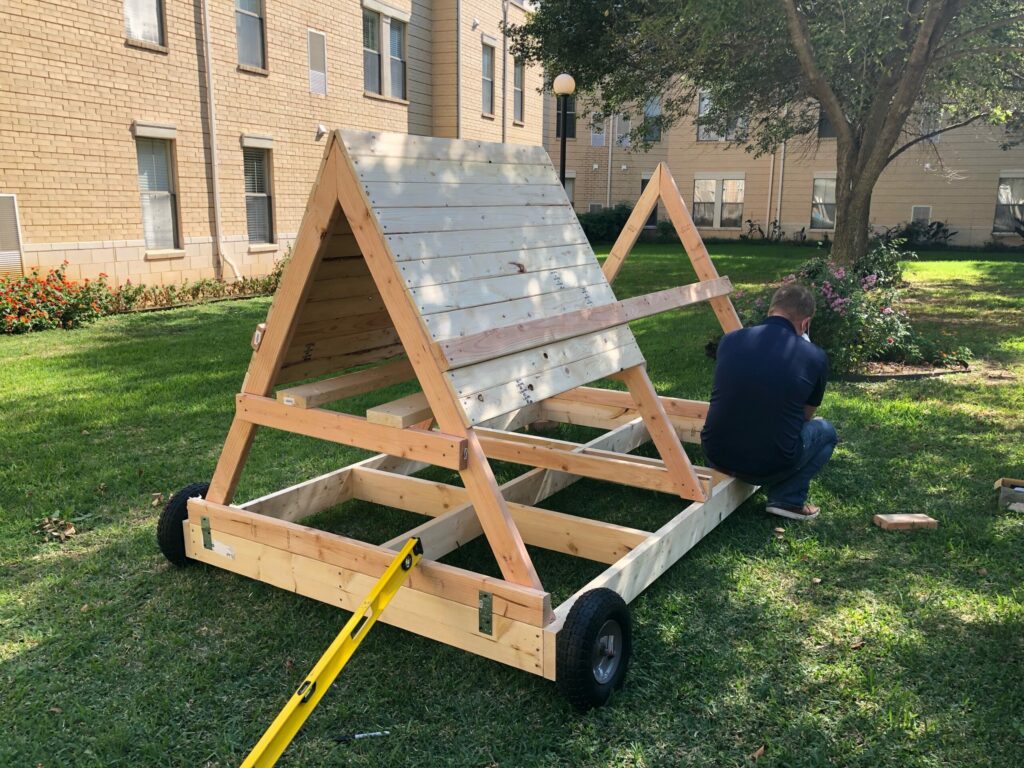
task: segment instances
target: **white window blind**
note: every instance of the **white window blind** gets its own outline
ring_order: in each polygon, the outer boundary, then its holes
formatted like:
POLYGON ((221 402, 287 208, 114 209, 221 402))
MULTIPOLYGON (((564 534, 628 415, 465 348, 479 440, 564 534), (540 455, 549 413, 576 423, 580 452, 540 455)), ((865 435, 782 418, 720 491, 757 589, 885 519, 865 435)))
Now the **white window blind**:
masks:
MULTIPOLYGON (((645 107, 645 119, 649 121, 657 121, 661 119, 662 111, 660 100, 655 97, 648 101, 645 107)), ((653 142, 659 142, 662 137, 662 129, 660 123, 656 122, 647 126, 645 133, 645 140, 653 142)))
POLYGON ((236 0, 236 27, 239 64, 265 69, 266 67, 264 36, 264 15, 263 0, 236 0))
POLYGON ((394 98, 407 99, 406 82, 406 71, 405 50, 406 24, 392 18, 390 22, 390 95, 394 98))
POLYGON ((719 214, 719 227, 742 227, 745 184, 745 179, 722 179, 722 202, 719 214))
POLYGON ((308 39, 309 81, 311 93, 323 95, 327 94, 326 38, 324 34, 320 32, 308 30, 308 39))
POLYGON ((923 205, 916 205, 912 207, 912 214, 911 219, 913 223, 928 225, 931 221, 931 206, 923 205))
POLYGON ((19 276, 23 274, 23 269, 21 255, 21 245, 15 195, 0 195, 0 275, 14 275, 19 276))
POLYGON ((999 179, 997 194, 993 232, 1000 233, 1014 233, 1018 222, 1024 222, 1024 176, 1016 177, 1004 176, 999 179))
POLYGON ((495 70, 494 59, 494 47, 487 44, 483 44, 482 49, 482 113, 489 115, 494 114, 494 74, 495 70))
POLYGON ((714 226, 715 209, 716 203, 717 182, 713 179, 696 179, 694 183, 694 189, 692 217, 695 225, 699 227, 710 227, 714 226))
POLYGON ((129 39, 149 42, 160 45, 164 45, 163 15, 162 0, 124 0, 125 34, 129 39))
POLYGON ((380 35, 381 21, 379 13, 363 9, 363 32, 364 90, 371 93, 382 94, 380 43, 380 35))
POLYGON ((605 144, 605 121, 596 116, 592 118, 591 125, 591 146, 596 147, 603 147, 605 144))
POLYGON ((175 189, 171 161, 171 146, 168 140, 145 138, 136 138, 138 166, 138 178, 144 235, 146 246, 149 250, 174 249, 179 248, 175 189))
POLYGON ((248 239, 250 243, 272 243, 272 213, 269 180, 269 151, 265 149, 243 148, 243 155, 248 239))
POLYGON ((513 120, 516 122, 524 122, 524 64, 520 61, 514 61, 513 104, 513 120))
POLYGON ((819 177, 813 179, 811 219, 811 229, 833 230, 835 226, 836 202, 836 178, 819 177))

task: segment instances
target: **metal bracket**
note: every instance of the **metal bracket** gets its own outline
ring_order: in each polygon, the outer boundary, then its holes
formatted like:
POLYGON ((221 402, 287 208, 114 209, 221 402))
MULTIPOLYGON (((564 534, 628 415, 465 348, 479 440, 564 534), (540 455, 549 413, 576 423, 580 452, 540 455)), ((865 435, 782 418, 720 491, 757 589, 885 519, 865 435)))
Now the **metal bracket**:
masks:
POLYGON ((203 515, 200 520, 204 548, 213 551, 214 547, 209 517, 203 515))
POLYGON ((479 632, 489 635, 493 635, 493 596, 491 592, 480 591, 478 600, 479 614, 479 621, 478 628, 479 632))

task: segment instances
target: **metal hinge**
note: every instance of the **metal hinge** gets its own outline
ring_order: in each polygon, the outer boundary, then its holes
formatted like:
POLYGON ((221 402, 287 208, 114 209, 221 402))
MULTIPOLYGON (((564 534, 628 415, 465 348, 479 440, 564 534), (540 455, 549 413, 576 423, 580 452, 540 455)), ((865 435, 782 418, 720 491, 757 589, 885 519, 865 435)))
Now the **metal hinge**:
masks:
POLYGON ((479 611, 479 621, 478 626, 479 632, 489 635, 493 635, 493 596, 491 592, 480 591, 478 603, 479 611))
POLYGON ((201 516, 201 527, 204 549, 213 550, 214 548, 210 523, 208 516, 201 516))

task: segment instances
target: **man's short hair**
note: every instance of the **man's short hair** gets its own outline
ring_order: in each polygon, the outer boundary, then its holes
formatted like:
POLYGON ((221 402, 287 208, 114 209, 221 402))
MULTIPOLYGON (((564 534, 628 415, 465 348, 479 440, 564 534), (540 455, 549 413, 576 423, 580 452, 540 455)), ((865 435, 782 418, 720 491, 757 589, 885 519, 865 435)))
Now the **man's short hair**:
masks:
POLYGON ((814 317, 816 306, 814 298, 809 289, 803 285, 796 283, 789 283, 780 287, 774 294, 770 302, 769 312, 777 312, 799 320, 814 317))

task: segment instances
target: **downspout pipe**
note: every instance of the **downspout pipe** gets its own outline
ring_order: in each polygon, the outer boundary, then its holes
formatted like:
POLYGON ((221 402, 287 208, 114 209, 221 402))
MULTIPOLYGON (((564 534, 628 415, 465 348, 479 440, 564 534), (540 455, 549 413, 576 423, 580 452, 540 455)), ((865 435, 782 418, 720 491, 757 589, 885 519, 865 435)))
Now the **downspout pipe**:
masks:
POLYGON ((780 160, 779 187, 778 198, 776 204, 776 218, 781 228, 782 222, 781 212, 782 210, 782 199, 783 195, 786 152, 787 143, 783 140, 782 144, 780 160))
POLYGON ((462 43, 461 39, 462 31, 462 4, 461 0, 456 0, 456 48, 455 52, 456 62, 456 138, 461 140, 461 112, 462 58, 461 53, 462 43))
POLYGON ((223 231, 219 193, 219 159, 217 147, 217 132, 212 55, 211 51, 208 0, 201 0, 203 23, 203 47, 206 75, 206 93, 211 165, 211 190, 214 211, 213 234, 214 268, 218 278, 223 280, 223 263, 227 263, 234 275, 234 280, 239 280, 242 276, 237 266, 226 254, 223 241, 223 231))
POLYGON ((608 161, 606 191, 606 209, 611 207, 612 166, 613 158, 613 137, 615 136, 617 115, 613 115, 605 120, 605 139, 608 146, 608 161))
POLYGON ((774 150, 770 157, 770 162, 768 190, 765 219, 766 225, 770 220, 774 188, 774 174, 776 158, 776 154, 774 150))
POLYGON ((506 144, 507 138, 507 39, 508 6, 509 0, 502 0, 502 7, 503 20, 502 27, 502 98, 501 121, 501 142, 506 144))

